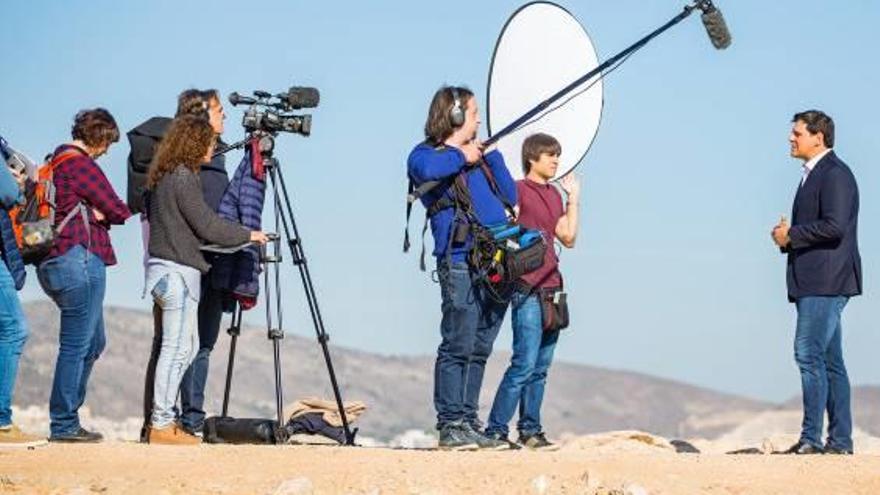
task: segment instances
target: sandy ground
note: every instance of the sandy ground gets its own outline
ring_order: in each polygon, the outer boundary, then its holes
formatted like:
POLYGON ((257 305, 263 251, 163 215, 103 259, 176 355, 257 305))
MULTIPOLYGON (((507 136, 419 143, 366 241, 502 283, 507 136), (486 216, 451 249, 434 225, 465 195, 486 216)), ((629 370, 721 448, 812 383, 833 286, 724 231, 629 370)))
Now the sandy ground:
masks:
POLYGON ((128 442, 108 442, 97 445, 73 446, 56 444, 32 450, 0 450, 0 493, 57 494, 128 493, 305 494, 311 493, 390 494, 524 493, 600 494, 876 494, 880 493, 880 455, 794 457, 769 455, 735 456, 719 454, 678 454, 658 449, 565 449, 554 452, 507 451, 503 452, 462 452, 408 451, 378 448, 295 446, 210 446, 184 447, 140 445, 128 442), (614 491, 628 486, 629 491, 614 491))

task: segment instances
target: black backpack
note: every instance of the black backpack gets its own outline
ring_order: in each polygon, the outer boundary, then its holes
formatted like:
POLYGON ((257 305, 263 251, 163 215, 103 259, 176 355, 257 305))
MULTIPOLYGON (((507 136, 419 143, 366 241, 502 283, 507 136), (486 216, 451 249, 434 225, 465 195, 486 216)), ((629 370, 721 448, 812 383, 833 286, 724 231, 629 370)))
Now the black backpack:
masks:
POLYGON ((127 203, 130 210, 134 213, 141 213, 145 211, 144 198, 149 168, 158 144, 163 137, 172 119, 165 117, 152 117, 128 132, 127 135, 131 149, 128 159, 127 188, 127 203))

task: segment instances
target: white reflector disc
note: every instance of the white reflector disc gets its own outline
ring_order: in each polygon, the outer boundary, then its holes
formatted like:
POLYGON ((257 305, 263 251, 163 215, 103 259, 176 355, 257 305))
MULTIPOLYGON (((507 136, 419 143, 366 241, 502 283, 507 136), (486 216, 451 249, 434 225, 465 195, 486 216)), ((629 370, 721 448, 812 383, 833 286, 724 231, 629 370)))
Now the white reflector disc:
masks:
MULTIPOLYGON (((521 7, 508 20, 498 39, 489 73, 487 105, 487 127, 490 135, 501 130, 537 105, 597 67, 598 58, 590 37, 577 20, 563 8, 550 2, 534 2, 521 7)), ((556 178, 560 178, 575 168, 587 153, 598 131, 603 104, 602 81, 594 77, 561 98, 524 126, 504 137, 497 144, 514 178, 523 178, 521 151, 522 142, 528 135, 539 132, 547 133, 558 139, 563 149, 556 178), (590 89, 578 94, 591 85, 590 89)))

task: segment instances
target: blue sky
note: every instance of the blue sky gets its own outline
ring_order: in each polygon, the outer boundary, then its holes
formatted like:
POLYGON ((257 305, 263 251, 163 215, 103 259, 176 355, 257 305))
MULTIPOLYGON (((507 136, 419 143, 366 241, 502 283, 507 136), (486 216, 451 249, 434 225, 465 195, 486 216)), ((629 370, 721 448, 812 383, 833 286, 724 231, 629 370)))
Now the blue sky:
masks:
MULTIPOLYGON (((783 400, 800 389, 792 354, 794 308, 785 299, 784 260, 770 243, 769 229, 788 210, 800 175, 799 164, 786 156, 790 115, 811 107, 823 108, 838 121, 837 153, 853 167, 862 193, 860 240, 865 272, 865 296, 852 300, 845 314, 845 348, 851 379, 855 384, 880 383, 877 278, 879 175, 876 168, 880 72, 869 51, 878 46, 879 3, 871 2, 718 0, 733 34, 734 45, 724 53, 713 50, 696 16, 650 44, 606 81, 603 120, 593 147, 578 170, 585 186, 578 248, 561 255, 575 323, 559 343, 558 359, 640 371, 764 399, 783 400)), ((73 114, 82 107, 106 106, 126 131, 152 115, 172 114, 177 93, 188 87, 217 87, 220 91, 283 90, 294 84, 319 87, 322 95, 310 138, 286 135, 278 139, 278 149, 332 343, 388 354, 430 354, 439 342, 439 288, 417 269, 417 255, 400 253, 403 222, 404 162, 409 149, 419 140, 429 98, 442 83, 466 83, 484 100, 490 58, 499 29, 521 2, 413 1, 337 2, 266 1, 247 5, 237 2, 116 1, 6 2, 2 11, 3 75, 0 79, 0 132, 19 148, 38 158, 67 138, 73 114)), ((562 1, 590 32, 603 60, 680 12, 682 1, 562 1)), ((142 254, 137 221, 112 231, 121 264, 109 270, 107 304, 148 308, 140 298, 142 254)), ((287 331, 313 336, 297 274, 288 266, 284 288, 287 331)), ((125 140, 100 161, 121 195, 125 193, 125 140)), ((241 138, 240 110, 227 108, 227 142, 241 138)), ((28 300, 44 298, 33 276, 22 296, 28 300)), ((496 348, 510 348, 509 327, 506 323, 496 348)), ((246 319, 260 322, 259 309, 246 319)))

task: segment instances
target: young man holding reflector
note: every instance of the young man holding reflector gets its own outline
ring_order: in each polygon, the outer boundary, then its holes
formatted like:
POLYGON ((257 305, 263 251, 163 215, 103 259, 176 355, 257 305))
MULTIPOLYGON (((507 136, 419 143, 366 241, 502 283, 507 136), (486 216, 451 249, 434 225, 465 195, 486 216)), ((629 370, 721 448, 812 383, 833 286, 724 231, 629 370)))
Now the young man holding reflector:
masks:
MULTIPOLYGON (((540 413, 547 376, 560 330, 568 326, 568 313, 565 295, 562 291, 563 279, 558 267, 560 261, 554 248, 545 250, 543 265, 538 269, 521 277, 512 298, 513 355, 495 396, 486 431, 488 437, 507 442, 508 426, 518 405, 520 415, 517 425, 519 433, 518 443, 529 448, 538 449, 553 446, 545 437, 540 420, 540 413)), ((550 182, 556 175, 562 150, 559 142, 552 136, 539 133, 525 138, 522 147, 522 162, 525 179, 516 182, 519 201, 518 223, 524 227, 538 229, 551 247, 555 237, 567 248, 574 248, 578 228, 578 209, 580 183, 573 174, 566 175, 560 183, 567 196, 567 205, 563 209, 562 196, 550 182)))
POLYGON ((516 203, 516 186, 499 151, 485 153, 476 137, 481 122, 477 102, 472 92, 466 88, 446 86, 436 92, 431 103, 425 127, 425 141, 417 145, 408 157, 408 175, 415 187, 429 181, 441 181, 441 185, 421 198, 430 219, 442 301, 441 341, 436 359, 434 397, 439 435, 439 447, 443 449, 466 450, 479 448, 504 449, 508 447, 506 442, 490 439, 479 433, 478 401, 486 362, 507 309, 508 301, 494 297, 478 279, 477 271, 467 262, 476 229, 509 222, 505 206, 516 203))

